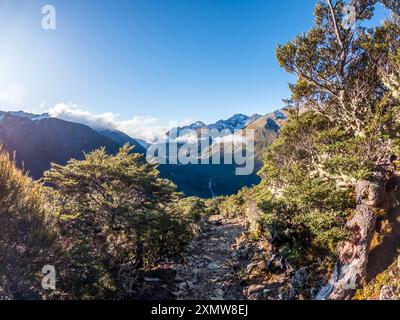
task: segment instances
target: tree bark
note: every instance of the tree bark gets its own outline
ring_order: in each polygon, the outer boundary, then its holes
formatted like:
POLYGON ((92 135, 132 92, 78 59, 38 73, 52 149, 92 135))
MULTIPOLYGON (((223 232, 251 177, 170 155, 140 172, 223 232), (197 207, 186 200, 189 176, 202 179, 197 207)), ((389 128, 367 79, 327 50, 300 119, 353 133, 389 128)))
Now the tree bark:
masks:
POLYGON ((339 259, 329 283, 323 287, 314 299, 321 300, 344 300, 351 299, 354 295, 359 285, 365 282, 367 273, 367 267, 370 248, 376 226, 377 216, 376 210, 382 208, 383 201, 385 196, 385 180, 383 175, 375 175, 372 180, 359 182, 356 187, 356 197, 357 203, 355 216, 348 222, 347 226, 351 233, 351 238, 342 244, 339 248, 339 259))

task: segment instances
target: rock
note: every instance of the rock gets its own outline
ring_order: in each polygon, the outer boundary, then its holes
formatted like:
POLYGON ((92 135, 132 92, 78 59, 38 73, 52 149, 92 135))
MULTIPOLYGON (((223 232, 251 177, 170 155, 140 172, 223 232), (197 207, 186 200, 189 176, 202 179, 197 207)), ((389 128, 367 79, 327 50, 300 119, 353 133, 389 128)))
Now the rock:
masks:
POLYGON ((292 300, 292 299, 296 298, 296 297, 301 290, 306 286, 308 275, 308 267, 305 267, 298 270, 294 273, 294 275, 291 280, 291 287, 289 293, 288 299, 292 300))
POLYGON ((188 284, 185 282, 180 282, 182 283, 178 284, 178 289, 181 290, 186 290, 188 288, 188 284))
POLYGON ((194 285, 191 281, 187 281, 187 286, 189 289, 193 289, 194 285))
POLYGON ((259 293, 265 289, 265 285, 250 285, 247 289, 247 295, 249 295, 249 296, 254 294, 258 294, 259 293))
POLYGON ((270 290, 268 289, 264 289, 262 293, 263 298, 265 299, 269 296, 270 290))
POLYGON ((211 300, 224 300, 224 291, 221 289, 217 289, 213 291, 214 295, 211 298, 211 300))
POLYGON ((213 262, 208 265, 208 269, 213 270, 215 270, 220 268, 219 264, 218 264, 214 262, 213 262))
POLYGON ((273 254, 266 264, 266 269, 272 271, 283 271, 286 275, 290 275, 294 270, 291 264, 283 255, 279 254, 273 254))
POLYGON ((257 301, 260 300, 260 293, 255 293, 257 294, 254 294, 247 296, 247 300, 253 301, 257 301))
POLYGON ((153 278, 145 277, 144 280, 146 282, 159 282, 162 281, 158 278, 153 278))
POLYGON ((214 291, 215 295, 219 296, 223 296, 224 294, 224 290, 222 289, 217 289, 214 291))
POLYGON ((314 287, 313 286, 310 290, 310 294, 313 299, 314 299, 316 295, 318 292, 316 288, 314 287))
POLYGON ((398 288, 397 288, 393 286, 383 286, 380 293, 380 297, 379 300, 387 300, 385 301, 392 300, 399 300, 399 298, 397 292, 398 288))
POLYGON ((197 274, 196 275, 201 272, 200 271, 200 270, 196 268, 195 268, 192 270, 193 274, 197 274))
POLYGON ((179 282, 180 283, 184 281, 184 279, 182 277, 178 276, 175 278, 175 282, 179 282))
POLYGON ((173 295, 176 297, 181 297, 186 295, 187 293, 187 292, 183 290, 179 290, 178 292, 172 292, 172 296, 173 295))

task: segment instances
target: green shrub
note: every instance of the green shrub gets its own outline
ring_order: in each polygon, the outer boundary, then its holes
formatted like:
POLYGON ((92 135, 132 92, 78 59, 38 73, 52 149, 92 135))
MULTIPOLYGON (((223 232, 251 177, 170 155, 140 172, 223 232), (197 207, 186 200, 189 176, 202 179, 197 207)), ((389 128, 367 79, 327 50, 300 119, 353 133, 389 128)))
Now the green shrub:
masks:
POLYGON ((60 262, 61 274, 60 284, 65 292, 69 293, 72 298, 108 298, 112 299, 132 297, 136 289, 136 271, 153 266, 158 259, 177 253, 190 237, 189 221, 198 219, 198 213, 191 211, 190 207, 172 206, 180 201, 180 195, 175 190, 175 186, 167 180, 161 179, 155 166, 147 163, 128 146, 124 146, 115 156, 106 154, 105 150, 101 149, 85 155, 84 161, 70 160, 66 166, 52 164, 51 169, 45 173, 45 180, 54 187, 52 202, 59 218, 65 253, 64 261, 60 262))

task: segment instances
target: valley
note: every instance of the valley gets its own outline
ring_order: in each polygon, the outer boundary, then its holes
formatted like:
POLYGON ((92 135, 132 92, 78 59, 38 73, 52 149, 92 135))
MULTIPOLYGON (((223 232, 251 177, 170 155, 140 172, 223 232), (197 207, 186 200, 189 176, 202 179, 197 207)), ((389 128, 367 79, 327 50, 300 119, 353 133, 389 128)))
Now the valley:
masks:
MULTIPOLYGON (((0 112, 0 142, 11 154, 15 153, 18 165, 28 171, 30 175, 36 179, 40 179, 44 171, 50 169, 50 163, 65 164, 71 159, 83 159, 84 153, 87 153, 104 146, 109 154, 115 154, 121 146, 127 143, 134 147, 134 151, 145 156, 146 150, 142 144, 124 133, 115 129, 89 127, 83 124, 66 121, 51 117, 47 114, 38 115, 22 112, 0 112)), ((235 171, 237 167, 233 164, 185 165, 161 164, 159 168, 162 177, 169 179, 175 183, 180 191, 189 196, 198 196, 204 198, 210 198, 222 195, 230 195, 235 193, 245 186, 250 187, 259 183, 260 179, 256 173, 260 167, 259 163, 262 151, 275 140, 280 127, 288 115, 286 111, 279 111, 264 116, 254 115, 250 117, 243 115, 236 115, 227 120, 220 120, 214 124, 206 125, 200 121, 187 127, 176 129, 184 138, 189 129, 225 130, 240 137, 246 129, 255 130, 256 134, 256 167, 250 175, 238 176, 235 171)))

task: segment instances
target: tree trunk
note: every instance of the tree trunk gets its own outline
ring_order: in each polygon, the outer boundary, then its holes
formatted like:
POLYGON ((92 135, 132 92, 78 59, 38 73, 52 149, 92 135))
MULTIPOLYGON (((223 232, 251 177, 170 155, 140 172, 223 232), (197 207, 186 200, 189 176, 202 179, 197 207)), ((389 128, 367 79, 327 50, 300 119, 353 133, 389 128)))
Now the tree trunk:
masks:
POLYGON ((328 284, 324 286, 316 296, 316 300, 342 300, 351 299, 359 285, 365 282, 370 247, 373 237, 376 225, 377 215, 376 210, 382 208, 385 192, 385 180, 383 175, 376 175, 372 180, 359 182, 356 187, 356 197, 357 203, 355 216, 348 222, 347 226, 351 233, 351 237, 339 247, 339 259, 332 276, 328 284))

